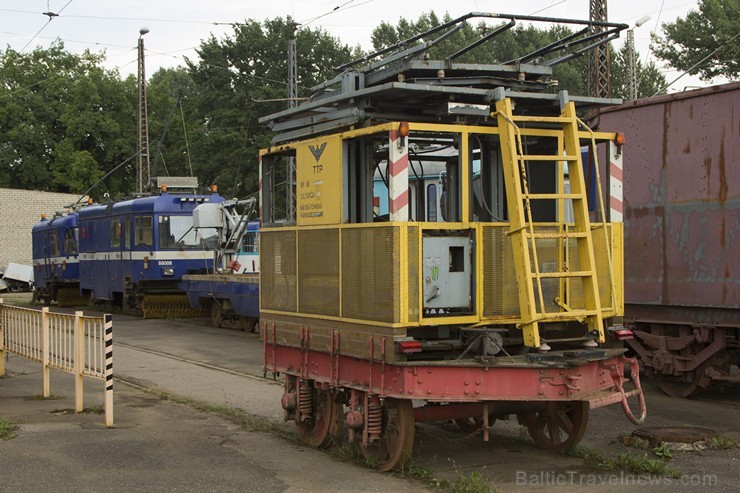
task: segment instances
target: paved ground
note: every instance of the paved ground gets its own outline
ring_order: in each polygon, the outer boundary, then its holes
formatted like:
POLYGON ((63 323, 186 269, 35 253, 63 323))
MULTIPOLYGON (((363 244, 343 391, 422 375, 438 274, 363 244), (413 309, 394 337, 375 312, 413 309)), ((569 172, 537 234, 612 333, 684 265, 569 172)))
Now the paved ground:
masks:
MULTIPOLYGON (((329 480, 333 491, 422 491, 421 484, 331 459, 327 452, 315 451, 270 434, 250 432, 218 417, 170 402, 118 383, 115 390, 116 430, 105 430, 101 414, 72 415, 51 412, 56 409, 72 408, 72 378, 55 371, 52 377, 52 392, 66 397, 59 401, 27 400, 41 389, 38 367, 12 355, 6 367, 14 374, 0 381, 0 417, 22 423, 16 438, 0 443, 0 457, 4 472, 0 488, 47 491, 53 489, 111 491, 137 490, 222 491, 325 491, 329 480)), ((671 465, 686 474, 686 479, 640 484, 647 479, 620 473, 595 473, 587 469, 581 459, 548 454, 534 447, 514 420, 494 424, 490 444, 478 438, 466 439, 450 424, 422 424, 417 426, 414 461, 442 480, 479 472, 503 491, 631 491, 650 492, 695 491, 704 484, 714 491, 734 491, 740 482, 739 449, 688 454, 675 452, 671 465)), ((142 386, 245 411, 291 430, 291 424, 283 424, 279 404, 280 386, 261 380, 261 344, 256 335, 210 327, 203 321, 146 321, 118 315, 114 317, 115 374, 142 386), (229 373, 212 367, 226 367, 229 373)), ((711 426, 723 435, 740 439, 740 402, 736 388, 725 392, 714 390, 693 401, 677 401, 666 397, 649 384, 649 425, 711 426)), ((644 453, 624 446, 618 436, 634 430, 618 407, 595 410, 582 445, 609 458, 625 452, 644 453)), ((87 387, 89 406, 103 402, 99 384, 91 380, 87 387)))

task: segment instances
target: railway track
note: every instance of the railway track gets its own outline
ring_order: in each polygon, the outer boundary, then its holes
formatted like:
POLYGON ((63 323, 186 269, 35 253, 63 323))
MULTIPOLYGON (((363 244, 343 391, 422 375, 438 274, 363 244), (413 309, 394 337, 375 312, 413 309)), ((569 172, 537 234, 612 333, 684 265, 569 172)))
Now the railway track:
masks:
POLYGON ((270 378, 262 377, 239 371, 197 360, 184 357, 161 351, 127 343, 117 342, 114 345, 147 353, 181 362, 190 364, 209 369, 270 384, 282 386, 281 382, 270 378))

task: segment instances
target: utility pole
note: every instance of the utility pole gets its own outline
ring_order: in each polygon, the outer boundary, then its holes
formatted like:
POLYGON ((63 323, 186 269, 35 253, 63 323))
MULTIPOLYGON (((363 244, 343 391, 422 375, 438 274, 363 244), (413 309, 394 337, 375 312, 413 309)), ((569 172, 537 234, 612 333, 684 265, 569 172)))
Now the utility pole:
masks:
POLYGON ((650 18, 650 16, 645 16, 637 20, 633 27, 627 30, 626 38, 627 66, 628 71, 627 76, 627 94, 627 100, 632 101, 638 98, 637 62, 637 55, 634 42, 634 29, 639 27, 646 23, 650 18))
MULTIPOLYGON (((292 25, 293 29, 291 38, 288 42, 288 107, 292 108, 298 105, 297 61, 296 32, 298 25, 295 21, 292 25)), ((289 156, 287 169, 288 175, 286 181, 287 222, 292 222, 296 220, 295 201, 295 177, 296 173, 295 158, 289 156)))
POLYGON ((143 36, 149 32, 149 29, 144 27, 139 30, 140 35, 138 41, 138 65, 137 84, 138 96, 137 129, 138 136, 137 143, 137 177, 138 193, 143 193, 145 188, 149 186, 150 176, 149 144, 148 133, 147 103, 145 69, 145 60, 143 36))
MULTIPOLYGON (((605 43, 596 47, 590 51, 589 58, 589 66, 588 83, 590 95, 594 97, 605 98, 609 98, 611 93, 610 82, 609 44, 605 43)), ((604 22, 608 21, 607 8, 607 0, 590 0, 590 22, 604 22)), ((602 31, 602 27, 592 25, 591 32, 596 33, 602 31)))

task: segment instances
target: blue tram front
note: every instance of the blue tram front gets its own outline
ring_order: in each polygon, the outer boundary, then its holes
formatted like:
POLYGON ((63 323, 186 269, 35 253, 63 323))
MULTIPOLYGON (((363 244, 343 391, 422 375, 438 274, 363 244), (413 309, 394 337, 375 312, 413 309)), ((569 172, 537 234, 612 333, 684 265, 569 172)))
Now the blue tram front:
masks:
POLYGON ((196 206, 205 202, 221 203, 225 200, 215 192, 209 195, 165 193, 106 204, 88 206, 79 212, 80 238, 80 287, 82 294, 96 300, 108 300, 115 304, 141 308, 145 295, 179 292, 178 284, 183 274, 212 269, 215 235, 203 230, 196 231, 193 227, 193 211, 196 206))
POLYGON ((32 250, 34 273, 34 300, 42 300, 47 304, 53 301, 58 301, 60 305, 69 304, 77 295, 79 287, 78 230, 78 213, 74 211, 64 215, 57 215, 48 221, 43 215, 41 221, 34 225, 32 229, 32 250))

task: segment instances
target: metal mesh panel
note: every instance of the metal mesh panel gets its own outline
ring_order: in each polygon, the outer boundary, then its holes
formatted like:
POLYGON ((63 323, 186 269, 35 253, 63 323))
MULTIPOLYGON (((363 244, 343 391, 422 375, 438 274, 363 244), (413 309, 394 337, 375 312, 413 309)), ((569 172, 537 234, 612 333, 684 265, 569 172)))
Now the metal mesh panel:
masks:
MULTIPOLYGON (((583 283, 582 279, 575 278, 567 280, 568 291, 567 304, 573 309, 585 309, 585 300, 584 296, 583 283)), ((572 238, 567 241, 567 249, 568 271, 581 271, 578 245, 578 239, 572 238)))
MULTIPOLYGON (((556 238, 537 238, 534 243, 536 248, 539 272, 544 273, 556 272, 560 271, 561 256, 559 248, 560 240, 556 238)), ((540 283, 542 290, 542 298, 544 302, 544 309, 540 306, 539 297, 539 290, 536 279, 533 278, 534 293, 538 311, 551 312, 559 312, 560 308, 554 301, 560 294, 559 288, 561 280, 555 278, 545 279, 541 279, 540 283)), ((560 230, 560 226, 534 226, 535 233, 558 233, 560 230)), ((530 263, 533 274, 535 272, 534 255, 534 251, 531 247, 532 243, 530 240, 530 263)))
POLYGON ((296 231, 271 231, 263 230, 260 234, 261 269, 260 282, 261 308, 266 309, 293 312, 297 310, 296 299, 296 231))
POLYGON ((511 237, 504 234, 509 226, 482 226, 483 246, 483 315, 487 317, 502 316, 519 317, 520 312, 519 307, 517 284, 513 256, 511 237))
POLYGON ((419 320, 420 316, 419 308, 420 304, 419 283, 419 267, 421 259, 419 229, 418 227, 408 227, 408 297, 408 317, 410 322, 415 322, 419 320))
POLYGON ((299 312, 330 316, 339 316, 339 229, 334 229, 304 230, 298 232, 298 294, 299 312))
MULTIPOLYGON (((610 276, 609 261, 607 246, 604 239, 604 235, 601 230, 597 229, 592 231, 592 238, 595 262, 595 270, 599 287, 599 294, 602 307, 611 307, 612 303, 612 281, 610 276)), ((576 309, 585 309, 585 303, 583 285, 583 281, 574 279, 570 281, 568 292, 568 303, 571 308, 576 309)), ((576 271, 581 269, 576 238, 568 240, 568 252, 569 270, 576 271)), ((610 244, 612 240, 612 230, 611 225, 607 225, 607 230, 610 244)))
POLYGON ((399 243, 400 233, 398 227, 389 226, 385 227, 348 228, 342 229, 342 317, 392 323, 400 321, 400 247, 399 243))
POLYGON ((610 251, 608 249, 610 246, 612 238, 612 229, 610 225, 607 225, 607 241, 602 230, 595 230, 592 235, 593 240, 595 263, 595 270, 599 286, 599 294, 602 307, 613 307, 612 292, 612 280, 610 275, 609 260, 610 251))

